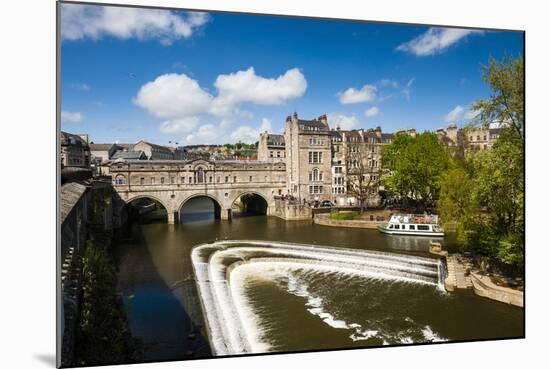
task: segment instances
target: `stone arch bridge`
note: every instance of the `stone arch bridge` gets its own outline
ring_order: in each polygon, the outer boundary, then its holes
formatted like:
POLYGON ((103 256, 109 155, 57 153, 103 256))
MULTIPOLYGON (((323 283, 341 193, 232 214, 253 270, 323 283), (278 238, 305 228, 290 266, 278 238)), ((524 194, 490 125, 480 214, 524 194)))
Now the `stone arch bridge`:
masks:
POLYGON ((128 204, 134 200, 144 198, 155 200, 166 209, 168 216, 168 223, 178 222, 181 209, 188 200, 198 197, 208 197, 213 200, 216 210, 219 214, 221 219, 231 219, 231 209, 236 200, 246 193, 262 197, 267 203, 267 215, 274 214, 275 197, 286 193, 286 172, 285 163, 276 163, 257 161, 210 161, 199 159, 190 161, 168 160, 164 161, 156 160, 147 161, 143 160, 115 161, 110 164, 110 170, 114 188, 122 200, 128 204))

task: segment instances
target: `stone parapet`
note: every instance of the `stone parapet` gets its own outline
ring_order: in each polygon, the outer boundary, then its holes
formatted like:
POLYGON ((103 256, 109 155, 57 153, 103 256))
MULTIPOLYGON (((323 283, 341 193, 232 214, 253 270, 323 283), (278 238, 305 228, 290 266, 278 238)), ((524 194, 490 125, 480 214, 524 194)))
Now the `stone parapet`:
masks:
POLYGON ((386 224, 386 221, 381 221, 359 220, 338 220, 330 219, 328 214, 316 214, 314 218, 314 223, 321 225, 338 227, 359 228, 372 229, 376 229, 380 225, 386 224))

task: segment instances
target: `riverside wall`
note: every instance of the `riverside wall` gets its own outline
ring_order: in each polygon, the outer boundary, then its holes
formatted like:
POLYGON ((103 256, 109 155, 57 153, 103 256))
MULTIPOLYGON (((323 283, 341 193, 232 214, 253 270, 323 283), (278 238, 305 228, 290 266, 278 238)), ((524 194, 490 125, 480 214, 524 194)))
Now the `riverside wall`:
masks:
POLYGON ((320 225, 338 227, 358 228, 373 229, 377 229, 378 225, 382 225, 388 223, 385 221, 381 221, 359 220, 335 220, 329 218, 330 214, 315 214, 315 216, 313 219, 314 223, 320 225))
POLYGON ((311 207, 302 204, 292 203, 288 201, 279 199, 275 199, 274 204, 270 207, 268 211, 268 215, 272 216, 276 216, 285 220, 311 220, 313 215, 311 207))

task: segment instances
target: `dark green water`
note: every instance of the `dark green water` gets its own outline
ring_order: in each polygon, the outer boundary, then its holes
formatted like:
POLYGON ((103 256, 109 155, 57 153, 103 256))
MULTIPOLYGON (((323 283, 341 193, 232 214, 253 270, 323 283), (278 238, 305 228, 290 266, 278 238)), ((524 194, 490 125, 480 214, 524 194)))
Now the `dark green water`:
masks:
MULTIPOLYGON (((447 340, 464 340, 523 336, 523 310, 479 297, 467 292, 443 294, 431 286, 391 282, 308 270, 268 268, 257 272, 243 273, 241 293, 247 304, 254 312, 251 317, 257 326, 257 337, 272 351, 288 351, 365 346, 447 340)), ((198 330, 193 327, 201 323, 201 316, 196 299, 189 302, 192 288, 190 253, 193 246, 205 242, 224 239, 251 239, 281 241, 374 250, 428 256, 429 238, 400 237, 384 235, 374 230, 349 229, 318 226, 307 222, 287 222, 277 218, 264 216, 236 217, 231 221, 215 220, 209 200, 198 200, 185 208, 181 224, 171 225, 160 222, 132 226, 132 237, 119 244, 120 275, 119 285, 124 294, 132 331, 137 336, 142 337, 146 348, 144 360, 177 360, 187 358, 191 350, 196 358, 211 355, 204 338, 200 333, 189 339, 189 332, 198 330)), ((453 239, 445 239, 446 246, 452 248, 453 239)))

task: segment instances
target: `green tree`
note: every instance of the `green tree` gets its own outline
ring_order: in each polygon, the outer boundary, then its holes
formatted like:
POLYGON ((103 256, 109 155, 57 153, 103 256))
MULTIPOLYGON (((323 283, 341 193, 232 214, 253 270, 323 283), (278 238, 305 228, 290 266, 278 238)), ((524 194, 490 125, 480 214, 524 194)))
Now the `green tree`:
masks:
POLYGON ((483 67, 482 76, 491 89, 492 94, 488 99, 480 100, 473 104, 472 109, 478 111, 478 116, 474 124, 487 125, 495 121, 504 123, 504 129, 491 149, 470 154, 455 168, 446 173, 442 178, 440 198, 438 202, 438 210, 445 222, 458 222, 458 238, 464 248, 519 270, 523 270, 524 250, 524 78, 524 62, 522 57, 514 58, 505 56, 499 61, 491 58, 488 65, 483 67))
POLYGON ((82 297, 77 338, 77 356, 79 365, 93 365, 128 362, 132 361, 133 349, 131 335, 127 327, 127 318, 116 292, 116 272, 113 262, 109 256, 105 247, 92 241, 87 241, 82 262, 82 297))
POLYGON ((519 137, 523 138, 524 132, 524 61, 523 57, 513 58, 505 55, 500 61, 493 58, 490 58, 488 66, 483 66, 482 75, 483 79, 489 86, 492 92, 491 98, 480 100, 473 104, 472 109, 479 112, 478 118, 481 122, 490 123, 495 121, 508 123, 512 129, 519 137))
POLYGON ((390 145, 386 146, 382 152, 382 165, 389 173, 384 182, 387 191, 391 194, 405 200, 413 200, 423 208, 432 207, 439 195, 441 176, 449 167, 451 163, 451 156, 434 133, 426 132, 414 136, 399 134, 390 145))

